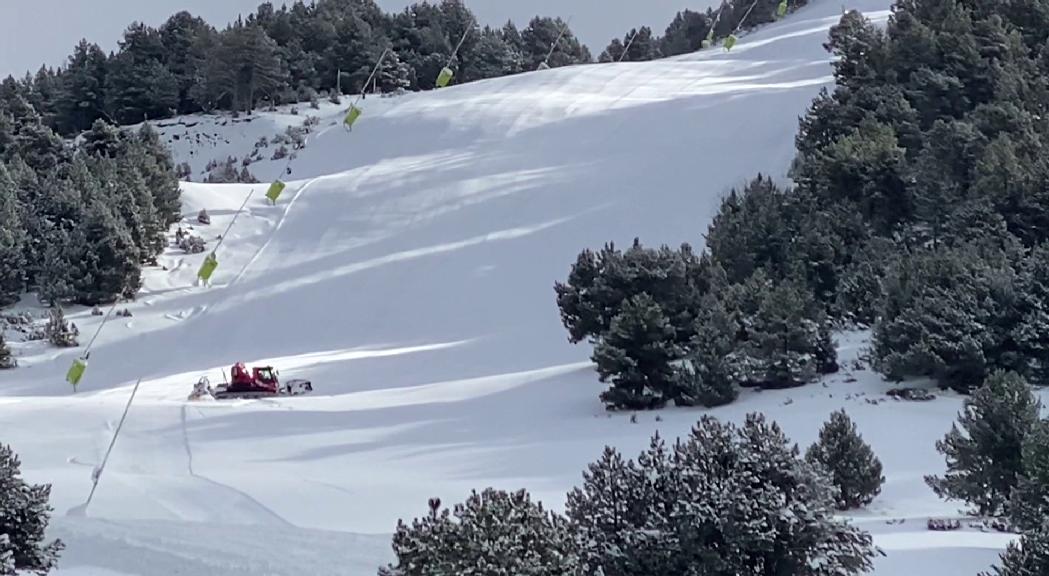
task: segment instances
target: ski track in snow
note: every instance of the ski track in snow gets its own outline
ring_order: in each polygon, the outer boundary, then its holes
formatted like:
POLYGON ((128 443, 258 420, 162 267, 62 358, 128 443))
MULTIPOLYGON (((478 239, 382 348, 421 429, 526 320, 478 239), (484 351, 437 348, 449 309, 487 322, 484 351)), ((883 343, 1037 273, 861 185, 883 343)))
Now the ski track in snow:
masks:
POLYGON ((303 192, 319 178, 314 178, 298 188, 284 209, 277 223, 267 239, 259 248, 252 257, 241 269, 238 273, 224 288, 230 288, 237 284, 247 271, 259 258, 270 244, 275 234, 279 231, 291 210, 295 202, 303 192))
MULTIPOLYGON (((210 158, 245 155, 258 142, 316 115, 322 126, 299 152, 278 210, 253 195, 223 243, 213 289, 192 286, 204 255, 168 248, 159 267, 144 271, 143 298, 127 305, 135 321, 108 324, 97 341, 80 393, 69 395, 63 376, 76 351, 18 343, 20 369, 0 374, 0 428, 19 455, 28 481, 51 483, 55 511, 81 505, 90 488, 90 462, 99 460, 134 381, 143 382, 86 517, 56 515, 51 532, 67 541, 59 575, 260 574, 374 576, 377 566, 392 560, 389 538, 398 521, 423 515, 430 496, 452 505, 476 488, 526 488, 550 509, 559 509, 584 468, 609 444, 634 458, 655 431, 668 438, 683 436, 703 413, 735 421, 756 410, 768 414, 802 447, 811 442, 831 411, 845 406, 882 461, 887 481, 869 508, 847 516, 870 532, 888 556, 876 560, 875 576, 950 576, 987 569, 1012 536, 967 529, 954 533, 929 533, 926 518, 958 518, 960 504, 938 500, 922 479, 946 468, 934 445, 956 418, 962 398, 947 392, 927 404, 886 400, 887 384, 870 371, 850 368, 869 338, 863 331, 839 334, 842 373, 801 389, 743 393, 735 404, 711 410, 669 408, 658 413, 614 414, 604 411, 588 345, 569 345, 556 306, 552 283, 565 278, 579 251, 613 241, 623 247, 639 236, 646 245, 699 243, 724 194, 761 172, 783 182, 793 156, 797 119, 831 78, 830 55, 820 46, 841 14, 842 2, 817 0, 784 20, 743 36, 731 52, 715 49, 652 62, 577 66, 482 81, 435 91, 361 101, 364 113, 351 133, 339 128, 344 108, 325 102, 303 114, 260 112, 235 121, 215 114, 165 121, 157 128, 197 179, 210 158), (315 395, 262 401, 188 403, 185 398, 200 375, 219 381, 235 361, 275 365, 283 378, 311 378, 315 395)), ((212 245, 254 185, 183 183, 184 224, 212 245), (209 226, 194 220, 202 207, 213 217, 209 226)), ((878 22, 885 22, 889 0, 846 0, 878 22)), ((84 335, 92 332, 100 320, 81 308, 68 311, 84 335)), ((250 166, 255 174, 280 174, 285 162, 265 159, 250 166)))
POLYGON ((183 405, 180 410, 181 418, 182 437, 187 459, 187 471, 189 475, 215 486, 223 490, 231 492, 244 499, 254 505, 264 514, 261 515, 270 517, 278 524, 284 527, 292 527, 293 525, 278 514, 248 494, 232 486, 215 481, 194 471, 193 466, 193 454, 190 443, 187 425, 187 406, 183 405))

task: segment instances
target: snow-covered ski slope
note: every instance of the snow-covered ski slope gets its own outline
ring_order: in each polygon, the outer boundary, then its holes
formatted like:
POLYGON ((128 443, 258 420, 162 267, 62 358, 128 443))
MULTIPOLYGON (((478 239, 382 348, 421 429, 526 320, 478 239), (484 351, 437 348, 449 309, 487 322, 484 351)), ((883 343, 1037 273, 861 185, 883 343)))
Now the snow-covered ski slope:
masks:
MULTIPOLYGON (((276 206, 268 206, 260 183, 218 254, 220 266, 209 289, 192 285, 202 257, 171 250, 146 275, 146 286, 127 317, 111 320, 95 344, 81 390, 73 396, 62 378, 75 353, 34 344, 17 347, 23 368, 0 375, 0 440, 15 446, 29 480, 54 483, 55 530, 69 545, 61 572, 72 574, 369 574, 390 556, 384 539, 399 519, 422 515, 429 497, 459 503, 473 487, 525 488, 554 509, 606 443, 634 456, 657 429, 667 438, 685 434, 704 410, 608 415, 598 401, 599 384, 588 360, 590 347, 569 345, 555 305, 553 283, 565 277, 579 250, 611 241, 699 245, 723 194, 761 172, 783 179, 792 158, 798 117, 831 77, 830 56, 821 46, 844 6, 841 1, 819 0, 786 19, 744 37, 730 53, 717 49, 666 60, 557 69, 390 98, 368 98, 352 134, 338 125, 344 105, 240 117, 196 116, 158 123, 180 161, 191 162, 196 181, 209 159, 249 155, 255 142, 315 114, 321 121, 292 165, 288 188, 276 206), (309 377, 316 395, 289 399, 211 403, 186 402, 193 383, 203 374, 218 382, 235 361, 276 365, 284 378, 309 377), (144 379, 86 518, 65 515, 84 501, 133 383, 144 379)), ((938 501, 921 478, 944 469, 933 443, 949 429, 962 401, 949 395, 928 403, 877 402, 889 386, 868 371, 852 370, 798 390, 744 394, 737 403, 711 412, 729 419, 764 410, 804 447, 833 410, 845 405, 883 461, 887 480, 882 496, 854 518, 875 534, 888 555, 878 561, 877 575, 973 573, 990 565, 1009 536, 971 531, 946 534, 925 531, 925 518, 958 515, 959 504, 938 501)), ((183 197, 188 221, 206 207, 213 223, 194 231, 214 242, 253 186, 186 184, 183 197)), ((848 0, 843 4, 884 22, 888 0, 848 0)), ((263 182, 278 176, 286 162, 270 162, 273 146, 250 169, 263 182)), ((100 320, 80 309, 70 314, 86 341, 100 320)), ((844 334, 841 357, 854 358, 864 342, 862 334, 844 334)))

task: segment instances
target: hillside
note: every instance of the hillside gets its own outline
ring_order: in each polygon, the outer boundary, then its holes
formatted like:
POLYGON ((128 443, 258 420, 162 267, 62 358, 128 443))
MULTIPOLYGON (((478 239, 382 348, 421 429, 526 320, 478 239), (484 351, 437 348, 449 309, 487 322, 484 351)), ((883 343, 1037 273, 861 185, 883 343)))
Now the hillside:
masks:
MULTIPOLYGON (((717 49, 655 62, 569 67, 477 82, 433 92, 363 100, 365 114, 350 133, 339 124, 343 108, 326 103, 241 117, 195 116, 161 122, 156 126, 193 175, 183 188, 185 222, 212 244, 249 193, 253 196, 217 254, 221 264, 210 287, 193 286, 202 257, 171 248, 146 275, 146 288, 128 308, 134 316, 110 321, 92 349, 90 366, 77 394, 72 396, 63 375, 77 352, 14 344, 23 368, 0 375, 0 425, 19 454, 28 480, 54 483, 55 531, 70 543, 60 573, 145 574, 159 566, 200 573, 302 573, 302 557, 273 553, 239 535, 229 548, 213 544, 231 532, 265 529, 292 548, 316 550, 309 573, 373 574, 371 567, 389 559, 384 536, 400 519, 423 515, 428 497, 457 503, 474 487, 519 488, 555 508, 606 443, 633 456, 657 428, 666 438, 684 434, 704 411, 677 409, 632 417, 603 411, 588 348, 567 343, 552 291, 580 250, 609 241, 699 245, 722 196, 760 171, 782 180, 793 156, 798 117, 831 76, 829 56, 821 45, 843 4, 818 0, 785 20, 744 37, 730 53, 717 49), (272 143, 249 168, 264 184, 213 185, 198 183, 209 160, 250 154, 256 142, 298 124, 310 113, 320 119, 292 166, 288 189, 275 207, 264 200, 265 183, 280 174, 286 161, 270 161, 272 143), (300 399, 189 404, 185 397, 201 375, 219 382, 235 361, 274 364, 285 378, 310 378, 317 393, 300 399), (132 385, 141 377, 142 385, 86 518, 62 516, 84 501, 132 385), (209 227, 194 224, 202 207, 213 216, 209 227)), ((947 431, 962 402, 952 394, 930 403, 897 403, 883 396, 888 386, 869 371, 849 369, 822 384, 788 391, 751 393, 713 415, 737 420, 749 411, 764 411, 804 446, 833 409, 845 405, 885 464, 887 481, 879 499, 857 518, 889 555, 879 560, 876 574, 952 574, 990 566, 1009 537, 975 531, 947 534, 926 531, 925 518, 957 515, 959 505, 938 500, 921 479, 944 468, 933 443, 947 431)), ((888 15, 888 0, 852 0, 844 4, 882 23, 888 15)), ((839 337, 842 360, 856 357, 866 340, 861 332, 839 337)), ((68 313, 83 335, 93 334, 99 318, 82 309, 68 313)))

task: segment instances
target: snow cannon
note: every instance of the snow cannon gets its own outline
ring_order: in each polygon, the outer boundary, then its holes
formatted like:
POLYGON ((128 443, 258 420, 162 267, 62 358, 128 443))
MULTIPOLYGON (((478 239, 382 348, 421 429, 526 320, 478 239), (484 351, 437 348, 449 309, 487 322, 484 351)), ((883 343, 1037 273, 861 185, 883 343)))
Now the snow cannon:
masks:
POLYGON ((87 358, 76 358, 67 373, 66 380, 75 388, 79 383, 83 376, 87 366, 87 358))
POLYGON ((277 200, 283 191, 286 187, 285 183, 278 179, 271 184, 265 196, 270 200, 272 204, 275 204, 277 200))
POLYGON ((706 49, 713 45, 714 37, 714 29, 715 28, 711 27, 706 37, 702 40, 701 45, 701 49, 706 49))
POLYGON ((344 118, 343 122, 345 126, 348 130, 352 129, 353 125, 356 121, 362 114, 362 110, 354 105, 351 105, 350 108, 344 118))
POLYGON ((206 257, 198 272, 198 277, 205 283, 209 282, 211 277, 218 266, 217 258, 213 252, 206 257))
POLYGON ((442 88, 446 87, 454 76, 454 72, 448 67, 444 67, 440 72, 436 80, 436 85, 438 88, 442 88))
POLYGON ((551 67, 549 65, 545 60, 538 65, 537 69, 538 71, 545 70, 549 69, 551 67))
POLYGON ((724 44, 725 51, 729 51, 736 44, 737 40, 736 34, 731 34, 725 39, 724 44))
POLYGON ((777 7, 776 14, 777 17, 780 18, 784 17, 786 15, 788 7, 788 0, 781 0, 777 7))

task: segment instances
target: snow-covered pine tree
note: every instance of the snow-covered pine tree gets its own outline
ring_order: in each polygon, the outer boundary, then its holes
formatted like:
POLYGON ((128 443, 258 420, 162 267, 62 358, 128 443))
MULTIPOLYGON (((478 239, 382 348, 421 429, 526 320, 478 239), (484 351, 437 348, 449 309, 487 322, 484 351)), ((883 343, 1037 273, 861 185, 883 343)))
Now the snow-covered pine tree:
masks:
POLYGON ((44 189, 36 174, 17 154, 13 160, 6 163, 7 172, 13 183, 22 212, 22 221, 27 237, 23 246, 24 258, 23 273, 27 287, 31 287, 37 282, 40 269, 43 262, 44 242, 47 229, 53 225, 41 216, 43 209, 51 204, 44 197, 44 189))
POLYGON ((737 346, 730 359, 737 371, 740 383, 767 388, 780 388, 800 386, 813 381, 818 375, 837 371, 836 351, 831 336, 829 319, 805 289, 793 282, 773 282, 763 268, 758 268, 744 283, 732 286, 725 292, 726 307, 736 320, 737 346))
POLYGON ((873 451, 858 432, 855 424, 843 409, 834 412, 821 429, 818 441, 809 447, 805 455, 807 461, 821 466, 830 474, 833 485, 837 488, 836 505, 841 511, 867 505, 879 494, 885 479, 882 475, 882 464, 873 451))
POLYGON ((39 289, 39 297, 42 302, 50 306, 57 306, 74 295, 73 278, 78 275, 79 263, 71 260, 79 255, 83 247, 83 233, 79 229, 69 232, 59 229, 48 229, 39 241, 41 262, 38 267, 35 279, 39 289))
POLYGON ((693 551, 692 562, 704 562, 705 557, 712 555, 732 574, 760 573, 789 574, 796 576, 839 576, 863 573, 870 570, 875 551, 869 534, 836 518, 833 510, 834 490, 818 470, 800 458, 797 446, 789 442, 778 425, 759 413, 750 413, 740 428, 716 423, 708 417, 678 450, 682 466, 683 485, 678 495, 685 511, 694 502, 710 502, 710 510, 698 514, 714 532, 697 531, 697 541, 683 543, 682 550, 693 551), (727 432, 732 442, 726 445, 722 439, 727 432))
POLYGON ((1009 265, 1012 255, 1006 250, 973 244, 932 250, 917 250, 909 252, 894 264, 885 280, 885 300, 872 333, 872 352, 874 368, 893 381, 913 377, 932 377, 941 385, 966 393, 979 386, 994 369, 1004 367, 998 361, 1005 359, 1000 344, 1009 342, 1010 317, 1019 300, 1010 285, 1014 275, 1009 265))
POLYGON ((610 408, 647 409, 662 407, 674 395, 680 375, 674 363, 682 358, 685 350, 675 342, 676 332, 659 305, 647 293, 643 292, 627 300, 620 313, 612 321, 609 332, 595 347, 592 357, 602 382, 611 381, 611 387, 601 394, 601 398, 610 408))
POLYGON ((126 153, 128 144, 128 137, 118 126, 98 118, 92 125, 91 130, 85 132, 79 145, 80 149, 95 157, 102 157, 117 158, 126 153))
POLYGON ((19 203, 18 192, 14 183, 3 163, 0 163, 0 306, 15 303, 25 286, 24 269, 27 237, 19 203))
POLYGON ((0 576, 17 576, 16 567, 14 561, 14 552, 13 547, 10 542, 10 537, 6 534, 0 534, 0 576))
POLYGON ((962 412, 949 433, 935 445, 939 453, 946 455, 947 471, 945 476, 926 476, 926 482, 940 498, 963 500, 976 507, 980 515, 996 515, 1003 511, 1019 475, 1023 472, 1022 451, 1024 440, 1038 421, 1040 403, 1025 380, 1014 372, 995 371, 964 403, 962 412))
POLYGON ((885 293, 884 285, 887 269, 894 257, 895 247, 890 240, 883 238, 874 238, 865 242, 861 248, 853 252, 851 261, 839 274, 833 306, 836 315, 849 321, 864 326, 870 326, 878 316, 878 310, 885 293))
POLYGON ((616 62, 623 54, 625 48, 623 42, 618 38, 614 38, 599 56, 597 62, 604 63, 616 62))
POLYGON ((488 576, 560 576, 577 574, 578 559, 567 523, 563 517, 545 510, 540 503, 533 502, 526 491, 507 492, 488 488, 480 493, 473 491, 465 503, 455 505, 452 513, 445 509, 439 512, 432 503, 429 515, 409 525, 400 520, 393 538, 393 548, 398 562, 379 569, 378 576, 424 576, 460 574, 474 574, 488 576))
POLYGON ((78 345, 76 327, 65 320, 63 309, 59 306, 53 306, 50 310, 48 323, 45 328, 45 332, 50 342, 54 345, 60 347, 75 347, 78 345))
POLYGON ((728 359, 733 351, 735 327, 721 301, 709 293, 701 302, 694 336, 680 378, 678 391, 674 399, 676 404, 687 406, 701 405, 708 408, 732 403, 739 395, 738 382, 733 373, 733 367, 728 359))
POLYGON ((652 29, 647 26, 643 26, 639 29, 632 29, 624 35, 623 39, 615 38, 611 42, 600 55, 598 59, 599 62, 614 62, 622 59, 626 61, 647 61, 661 57, 661 43, 653 37, 652 29), (627 46, 630 47, 627 53, 627 46))
POLYGON ((2 327, 0 327, 0 370, 7 369, 11 369, 17 367, 17 362, 4 337, 2 327))
POLYGON ((1024 361, 1024 372, 1031 382, 1049 382, 1049 244, 1042 244, 1034 248, 1024 260, 1019 270, 1020 320, 1009 336, 1017 343, 1024 361))
POLYGON ((86 241, 83 259, 80 263, 79 276, 73 279, 76 302, 88 306, 111 302, 122 296, 133 296, 141 284, 140 252, 123 221, 115 215, 110 207, 100 200, 89 200, 83 230, 86 241))
POLYGON ((992 567, 992 572, 981 572, 979 576, 1031 576, 1049 574, 1049 522, 1045 522, 1037 529, 1024 533, 1018 542, 1014 541, 1009 543, 1007 549, 1001 556, 1001 565, 992 567))
POLYGON ((107 56, 100 46, 81 40, 69 57, 64 69, 55 104, 57 114, 56 123, 63 133, 72 133, 89 129, 96 119, 103 117, 105 109, 105 98, 104 87, 107 56))
POLYGON ((813 381, 819 374, 836 371, 835 353, 825 317, 815 306, 803 288, 781 283, 771 288, 766 294, 757 312, 752 318, 752 338, 747 340, 760 359, 764 386, 777 388, 801 385, 813 381))
POLYGON ((44 544, 44 537, 52 509, 48 503, 51 489, 50 485, 29 485, 21 478, 20 461, 10 446, 0 444, 0 576, 14 576, 15 570, 44 575, 48 573, 57 566, 58 555, 65 545, 59 540, 44 544))
POLYGON ((642 576, 646 574, 674 574, 665 570, 670 567, 668 553, 674 547, 666 542, 661 529, 666 523, 665 513, 673 508, 676 501, 670 476, 674 471, 664 442, 657 433, 651 440, 650 447, 638 457, 637 462, 626 460, 613 448, 606 447, 600 459, 590 464, 583 474, 583 484, 568 493, 566 511, 579 549, 580 565, 583 575, 602 574, 609 576, 642 576))
POLYGON ((139 147, 131 147, 126 156, 118 160, 106 158, 96 158, 88 162, 89 169, 97 182, 104 197, 108 198, 115 215, 123 222, 139 252, 139 262, 152 263, 163 250, 165 243, 163 235, 168 225, 162 220, 154 204, 155 196, 151 191, 143 175, 142 165, 151 161, 141 158, 144 153, 139 147))
POLYGON ((660 42, 661 52, 666 56, 674 56, 699 50, 712 25, 712 19, 704 13, 685 9, 684 11, 678 12, 672 22, 668 25, 660 42))
POLYGON ((607 450, 604 457, 588 469, 583 486, 573 491, 566 505, 566 514, 572 519, 585 573, 609 576, 637 576, 691 574, 700 565, 706 574, 790 574, 794 576, 854 576, 870 569, 874 550, 870 535, 833 517, 834 490, 818 470, 799 457, 797 446, 791 446, 778 426, 758 414, 749 414, 742 428, 704 415, 687 438, 666 451, 658 435, 635 463, 623 463, 607 450))
POLYGON ((140 23, 134 23, 125 30, 119 51, 108 59, 106 77, 107 108, 118 122, 129 124, 140 121, 143 117, 154 118, 165 116, 178 108, 180 92, 179 80, 165 64, 169 55, 164 48, 160 33, 155 29, 140 23))
POLYGON ((1008 509, 1009 520, 1013 526, 1022 530, 1037 530, 1049 515, 1049 420, 1039 420, 1025 437, 1022 446, 1022 470, 1009 498, 1008 509))
MULTIPOLYGON (((380 90, 385 93, 395 92, 400 89, 408 90, 412 83, 412 76, 413 72, 410 66, 401 60, 396 51, 391 50, 387 55, 383 62, 378 74, 376 82, 380 90)), ((366 87, 370 90, 371 87, 366 87)))
POLYGON ((133 141, 133 152, 130 157, 145 181, 147 189, 153 196, 153 205, 162 229, 178 221, 181 217, 181 202, 179 181, 170 152, 160 138, 159 134, 146 122, 142 126, 133 141))

